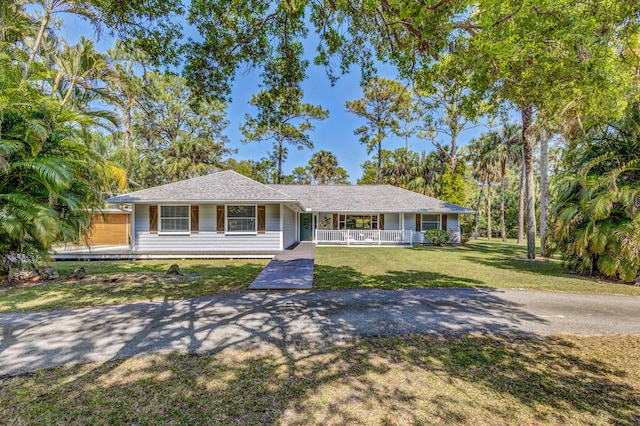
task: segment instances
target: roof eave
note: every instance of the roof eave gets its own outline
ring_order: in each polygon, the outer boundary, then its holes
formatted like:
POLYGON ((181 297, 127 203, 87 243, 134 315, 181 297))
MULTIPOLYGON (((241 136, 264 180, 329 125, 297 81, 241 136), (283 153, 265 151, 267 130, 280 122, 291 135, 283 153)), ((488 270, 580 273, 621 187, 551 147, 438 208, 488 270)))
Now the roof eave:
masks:
POLYGON ((245 200, 239 199, 220 199, 216 200, 202 199, 182 199, 178 200, 176 199, 172 200, 162 199, 163 200, 155 199, 132 199, 128 198, 120 199, 114 199, 115 197, 106 200, 107 203, 112 204, 130 203, 133 204, 146 204, 150 203, 165 204, 187 203, 192 204, 200 203, 201 204, 218 204, 241 203, 268 204, 276 204, 285 203, 300 204, 297 200, 288 199, 278 200, 279 199, 271 200, 249 199, 245 200))

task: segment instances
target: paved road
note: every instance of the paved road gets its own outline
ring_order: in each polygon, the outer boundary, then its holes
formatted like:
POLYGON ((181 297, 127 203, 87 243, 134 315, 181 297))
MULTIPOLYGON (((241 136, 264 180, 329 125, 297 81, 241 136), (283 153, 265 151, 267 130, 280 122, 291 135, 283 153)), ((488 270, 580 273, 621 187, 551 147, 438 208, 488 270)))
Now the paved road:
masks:
POLYGON ((0 315, 0 375, 12 375, 52 366, 122 358, 137 354, 175 351, 196 353, 269 343, 284 345, 300 340, 331 341, 362 336, 420 333, 440 335, 456 335, 466 333, 500 334, 513 332, 542 335, 572 333, 585 335, 622 334, 640 335, 640 297, 569 294, 510 290, 442 289, 393 291, 338 291, 258 292, 154 303, 143 303, 41 313, 0 315))

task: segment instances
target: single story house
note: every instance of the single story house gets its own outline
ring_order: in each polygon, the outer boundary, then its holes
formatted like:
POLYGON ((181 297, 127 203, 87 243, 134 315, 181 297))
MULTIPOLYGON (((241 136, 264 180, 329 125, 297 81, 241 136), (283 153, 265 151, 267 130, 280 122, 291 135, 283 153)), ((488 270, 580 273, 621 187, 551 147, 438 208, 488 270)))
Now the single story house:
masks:
POLYGON ((423 231, 429 229, 446 229, 459 241, 460 215, 475 213, 466 208, 389 185, 267 185, 259 183, 234 171, 221 171, 204 176, 112 197, 106 201, 113 204, 131 204, 130 247, 132 251, 213 252, 239 253, 283 250, 298 242, 314 242, 318 244, 369 245, 408 245, 425 243, 423 231))

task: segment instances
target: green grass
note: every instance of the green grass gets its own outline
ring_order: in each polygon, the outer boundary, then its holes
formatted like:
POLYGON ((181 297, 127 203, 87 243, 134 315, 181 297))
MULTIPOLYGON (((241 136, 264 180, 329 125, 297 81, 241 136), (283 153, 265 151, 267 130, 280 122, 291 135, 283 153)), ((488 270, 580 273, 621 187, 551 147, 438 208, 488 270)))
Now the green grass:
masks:
POLYGON ((241 291, 245 290, 269 260, 164 260, 162 261, 106 261, 84 262, 58 262, 53 265, 62 276, 69 275, 76 267, 83 266, 89 275, 81 280, 63 280, 41 285, 4 289, 0 289, 0 312, 7 312, 64 309, 111 304, 147 301, 159 301, 241 291), (185 276, 177 279, 168 278, 164 274, 172 263, 177 263, 185 276))
POLYGON ((623 336, 527 338, 470 336, 452 339, 407 336, 398 338, 368 338, 329 347, 300 344, 283 348, 267 347, 251 350, 227 350, 219 353, 198 355, 149 355, 97 364, 64 367, 11 378, 0 378, 0 410, 4 424, 98 425, 119 424, 153 425, 158 424, 273 424, 290 425, 341 424, 385 425, 398 424, 503 424, 632 425, 640 423, 640 338, 623 336))
MULTIPOLYGON (((558 260, 527 262, 524 246, 493 241, 473 241, 466 247, 417 247, 411 248, 317 247, 313 289, 388 289, 444 287, 497 288, 517 288, 533 290, 632 295, 640 297, 640 287, 607 281, 601 281, 567 274, 558 260)), ((161 261, 126 261, 58 262, 54 265, 63 277, 82 265, 90 276, 82 280, 63 280, 47 284, 0 290, 0 312, 12 312, 63 309, 111 304, 175 299, 233 292, 244 291, 266 264, 267 260, 165 260, 161 261), (175 280, 165 277, 164 273, 172 263, 178 263, 185 274, 184 278, 175 280)))
POLYGON ((526 247, 514 244, 486 241, 472 241, 467 247, 416 247, 412 248, 318 247, 316 251, 314 285, 315 289, 344 289, 367 288, 389 289, 441 287, 506 288, 587 293, 607 293, 640 296, 640 287, 607 281, 601 281, 568 274, 564 271, 560 261, 555 259, 530 261, 526 261, 526 247))

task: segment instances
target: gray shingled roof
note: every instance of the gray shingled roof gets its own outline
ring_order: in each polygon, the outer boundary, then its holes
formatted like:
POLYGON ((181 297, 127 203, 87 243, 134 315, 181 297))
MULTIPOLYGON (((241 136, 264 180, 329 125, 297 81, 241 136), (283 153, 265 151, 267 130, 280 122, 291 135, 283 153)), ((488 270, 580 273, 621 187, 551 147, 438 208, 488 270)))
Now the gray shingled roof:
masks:
POLYGON ((269 185, 270 187, 286 194, 299 201, 307 211, 320 212, 420 212, 445 213, 474 213, 474 211, 460 206, 400 188, 388 185, 269 185))
POLYGON ((306 211, 321 212, 417 212, 448 213, 474 213, 473 211, 457 205, 388 185, 263 185, 232 170, 213 173, 208 175, 108 198, 108 203, 183 202, 274 202, 299 203, 306 211))
POLYGON ((112 197, 106 200, 110 203, 163 202, 220 201, 261 202, 295 202, 295 199, 273 188, 257 182, 234 171, 226 170, 199 177, 112 197))

